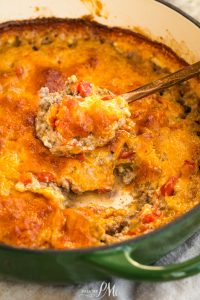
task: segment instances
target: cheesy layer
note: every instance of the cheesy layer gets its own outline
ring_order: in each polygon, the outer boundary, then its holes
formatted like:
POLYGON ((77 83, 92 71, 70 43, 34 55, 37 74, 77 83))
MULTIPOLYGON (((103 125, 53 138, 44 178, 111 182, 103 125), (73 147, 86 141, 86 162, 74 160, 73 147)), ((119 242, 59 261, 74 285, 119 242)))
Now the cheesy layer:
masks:
MULTIPOLYGON (((126 118, 126 124, 114 131, 112 138, 106 138, 106 143, 83 153, 76 153, 68 157, 51 152, 49 147, 38 136, 36 129, 37 116, 41 108, 39 91, 44 87, 50 95, 63 92, 68 77, 75 74, 80 81, 87 81, 110 91, 116 96, 182 68, 186 63, 179 58, 169 49, 132 32, 124 29, 108 28, 93 22, 82 20, 57 20, 53 19, 23 22, 1 25, 0 34, 0 242, 20 247, 37 248, 57 248, 62 249, 105 245, 135 237, 149 232, 168 223, 182 215, 200 202, 199 154, 200 150, 200 85, 197 78, 135 102, 129 106, 130 117, 126 118)), ((94 98, 88 98, 84 107, 93 122, 80 132, 82 137, 90 130, 101 135, 103 131, 104 118, 93 106, 94 98)), ((55 111, 51 111, 56 120, 56 130, 65 137, 69 138, 69 127, 61 122, 64 108, 61 104, 55 111)), ((70 104, 66 98, 62 104, 70 104)), ((75 103, 79 110, 80 103, 75 103)), ((116 105, 113 99, 112 107, 116 105)), ((107 115, 106 101, 105 110, 107 115)))
POLYGON ((113 140, 119 130, 126 126, 127 120, 130 116, 128 105, 122 97, 114 95, 108 91, 100 88, 94 87, 91 83, 84 81, 78 81, 74 74, 65 83, 65 87, 63 91, 54 93, 49 93, 49 88, 42 88, 40 92, 40 108, 37 115, 36 122, 36 130, 38 138, 48 147, 53 154, 68 157, 77 154, 96 149, 98 147, 104 146, 113 140))

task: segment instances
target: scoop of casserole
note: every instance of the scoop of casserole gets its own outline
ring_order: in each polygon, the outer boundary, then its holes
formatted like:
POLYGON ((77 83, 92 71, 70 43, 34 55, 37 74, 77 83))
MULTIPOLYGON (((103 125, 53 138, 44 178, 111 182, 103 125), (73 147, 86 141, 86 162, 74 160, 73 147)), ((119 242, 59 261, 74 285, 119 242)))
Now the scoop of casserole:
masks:
POLYGON ((54 155, 67 156, 93 150, 98 147, 101 147, 107 144, 116 136, 116 132, 126 124, 126 118, 130 117, 130 113, 126 102, 121 96, 116 96, 107 90, 99 88, 85 81, 78 81, 75 75, 73 75, 65 82, 65 89, 60 92, 50 93, 48 87, 40 89, 40 106, 36 121, 36 129, 37 135, 46 147, 48 147, 54 155))

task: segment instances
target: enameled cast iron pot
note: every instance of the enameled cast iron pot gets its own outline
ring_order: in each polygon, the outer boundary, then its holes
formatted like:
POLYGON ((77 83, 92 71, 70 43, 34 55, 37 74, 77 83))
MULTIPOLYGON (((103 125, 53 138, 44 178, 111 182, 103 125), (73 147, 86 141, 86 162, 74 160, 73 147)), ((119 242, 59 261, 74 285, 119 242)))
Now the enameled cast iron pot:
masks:
MULTIPOLYGON (((177 220, 162 228, 153 232, 137 238, 110 246, 98 248, 89 248, 82 250, 41 250, 19 249, 13 247, 2 245, 0 247, 0 273, 3 278, 13 278, 23 280, 36 281, 42 283, 56 284, 77 283, 86 281, 107 279, 114 275, 130 279, 164 281, 186 277, 200 272, 200 256, 194 258, 182 263, 165 266, 149 266, 155 261, 182 243, 196 231, 200 228, 200 204, 189 212, 177 220)), ((189 62, 200 59, 200 24, 172 6, 168 6, 164 1, 146 0, 106 0, 105 2, 108 15, 108 20, 100 17, 94 18, 99 22, 110 25, 115 25, 123 27, 132 26, 138 26, 145 30, 158 40, 162 37, 162 41, 168 45, 176 52, 180 55, 189 62)), ((70 17, 75 18, 89 13, 81 1, 77 0, 37 0, 33 2, 32 0, 21 0, 16 2, 12 2, 7 0, 0 0, 0 22, 11 20, 23 19, 27 19, 31 17, 37 17, 35 10, 36 5, 43 7, 42 12, 43 16, 70 17)))

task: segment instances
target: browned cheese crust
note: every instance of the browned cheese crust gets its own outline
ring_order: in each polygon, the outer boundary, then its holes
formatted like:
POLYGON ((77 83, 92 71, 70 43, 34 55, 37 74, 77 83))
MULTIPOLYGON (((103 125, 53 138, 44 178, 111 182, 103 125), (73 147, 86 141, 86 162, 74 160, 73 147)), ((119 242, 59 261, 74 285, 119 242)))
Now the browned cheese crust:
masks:
POLYGON ((114 139, 102 147, 69 158, 56 156, 36 137, 35 122, 39 106, 39 90, 43 87, 47 87, 51 93, 62 91, 68 77, 74 74, 81 80, 85 80, 110 91, 117 95, 140 86, 177 70, 186 64, 168 48, 127 30, 105 27, 96 23, 82 20, 63 20, 51 19, 8 23, 0 26, 0 242, 21 247, 38 248, 72 248, 104 245, 128 239, 153 230, 175 219, 199 203, 200 197, 199 157, 200 145, 200 125, 199 108, 200 83, 195 79, 133 103, 130 107, 132 125, 118 131, 114 139), (112 202, 117 192, 122 196, 128 192, 129 202, 113 208, 112 202), (83 193, 90 198, 93 190, 93 198, 97 197, 97 201, 89 204, 75 205, 83 193), (110 205, 105 206, 104 199, 109 199, 110 205), (121 191, 117 190, 119 180, 121 191))

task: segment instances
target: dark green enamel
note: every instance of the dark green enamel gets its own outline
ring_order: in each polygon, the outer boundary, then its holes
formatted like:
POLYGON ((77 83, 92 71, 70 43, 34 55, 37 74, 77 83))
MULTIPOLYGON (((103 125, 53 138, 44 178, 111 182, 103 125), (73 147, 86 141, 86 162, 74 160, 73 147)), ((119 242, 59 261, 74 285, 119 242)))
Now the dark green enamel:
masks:
MULTIPOLYGON (((177 270, 174 276, 174 269, 166 271, 164 267, 161 273, 157 274, 151 271, 149 274, 140 268, 134 268, 126 259, 124 255, 124 251, 131 251, 131 257, 140 262, 146 264, 152 263, 162 256, 170 251, 182 243, 200 227, 200 206, 198 206, 178 220, 168 225, 164 228, 136 239, 112 246, 108 247, 92 249, 63 251, 51 250, 31 250, 19 249, 3 246, 0 247, 0 273, 2 278, 9 278, 20 280, 25 280, 48 284, 53 284, 60 285, 70 283, 78 283, 96 280, 108 279, 114 275, 120 276, 125 278, 141 280, 166 280, 177 279, 177 270)), ((200 259, 198 258, 194 263, 188 262, 188 270, 181 278, 198 272, 200 267, 200 259)))

